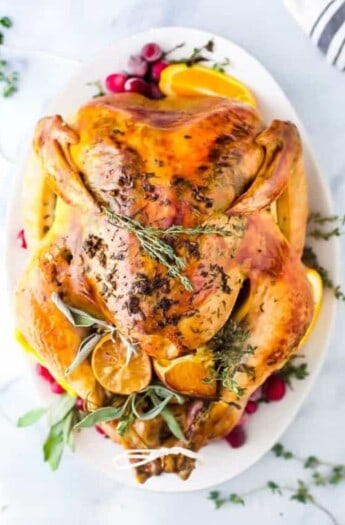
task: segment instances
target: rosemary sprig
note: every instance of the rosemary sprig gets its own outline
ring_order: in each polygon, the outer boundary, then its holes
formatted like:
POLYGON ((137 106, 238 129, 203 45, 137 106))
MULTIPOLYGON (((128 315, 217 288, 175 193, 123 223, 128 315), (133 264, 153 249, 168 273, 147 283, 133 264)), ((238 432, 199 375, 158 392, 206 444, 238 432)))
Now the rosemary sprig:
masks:
POLYGON ((244 506, 247 498, 252 495, 260 492, 269 491, 274 494, 283 495, 287 493, 291 494, 290 499, 305 504, 310 504, 314 506, 328 517, 333 525, 339 525, 336 519, 330 511, 317 501, 311 491, 312 486, 331 485, 339 484, 345 481, 345 465, 331 463, 320 459, 315 456, 310 456, 303 458, 296 455, 290 451, 286 450, 282 444, 278 443, 273 447, 272 451, 276 457, 286 460, 294 459, 301 463, 304 469, 308 469, 312 471, 311 479, 305 480, 298 479, 295 486, 281 484, 274 481, 269 481, 263 485, 244 493, 233 493, 227 496, 222 496, 219 491, 211 491, 208 497, 214 504, 216 509, 222 508, 225 504, 230 503, 244 506))
POLYGON ((193 287, 191 281, 181 273, 186 267, 186 262, 182 257, 178 256, 171 245, 167 243, 164 239, 169 238, 174 238, 181 234, 188 235, 215 234, 223 236, 240 236, 243 232, 243 227, 235 223, 231 224, 227 227, 220 227, 207 224, 197 226, 193 228, 185 228, 178 225, 169 227, 165 230, 157 229, 150 226, 145 226, 138 221, 122 214, 115 213, 104 207, 102 209, 107 216, 109 221, 118 228, 122 228, 136 235, 137 238, 145 252, 153 259, 158 261, 167 268, 170 275, 179 279, 182 284, 187 291, 192 291, 193 287))
POLYGON ((186 263, 183 258, 179 257, 168 243, 161 239, 161 232, 150 226, 144 226, 138 221, 124 215, 115 213, 103 207, 103 210, 107 216, 111 224, 135 234, 143 249, 152 259, 156 260, 165 266, 172 277, 177 277, 185 288, 185 289, 192 292, 193 288, 189 279, 180 272, 186 268, 186 263))
POLYGON ((208 344, 212 350, 215 362, 214 368, 208 377, 203 380, 206 382, 217 380, 221 381, 224 387, 234 392, 239 397, 245 394, 246 389, 239 386, 235 378, 236 373, 240 372, 244 372, 250 375, 254 373, 253 368, 243 363, 243 358, 247 355, 253 354, 256 348, 246 342, 250 332, 242 325, 237 323, 233 319, 229 319, 223 327, 213 338, 208 344))

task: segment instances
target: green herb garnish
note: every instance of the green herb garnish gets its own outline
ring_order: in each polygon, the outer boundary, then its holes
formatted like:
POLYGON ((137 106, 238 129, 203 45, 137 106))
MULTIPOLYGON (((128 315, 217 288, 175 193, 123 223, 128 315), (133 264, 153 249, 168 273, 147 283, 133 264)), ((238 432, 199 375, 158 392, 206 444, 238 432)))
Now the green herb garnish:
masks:
POLYGON ((95 81, 86 83, 87 86, 91 86, 95 88, 96 89, 96 93, 92 96, 92 98, 96 98, 104 96, 106 94, 103 88, 102 82, 99 80, 95 81))
POLYGON ((73 427, 77 424, 81 416, 81 412, 77 408, 75 404, 75 399, 67 394, 63 394, 46 409, 41 408, 32 410, 28 412, 19 418, 17 424, 18 427, 26 427, 36 423, 44 415, 46 415, 50 428, 48 435, 43 445, 44 459, 50 466, 52 470, 56 470, 59 466, 65 445, 73 449, 74 445, 73 427))
MULTIPOLYGON (((19 73, 11 69, 9 64, 5 59, 0 59, 0 82, 3 86, 2 91, 2 96, 7 98, 13 95, 18 89, 19 73)), ((12 22, 10 18, 6 16, 0 18, 0 24, 3 28, 7 29, 12 27, 12 22)), ((0 46, 4 41, 4 33, 0 31, 0 46)))
POLYGON ((52 301, 55 305, 64 315, 73 326, 88 328, 94 327, 98 330, 90 334, 85 337, 80 344, 76 355, 73 361, 65 371, 65 375, 68 375, 76 369, 92 352, 99 341, 105 334, 110 333, 113 340, 115 342, 117 336, 119 337, 126 350, 126 366, 128 365, 131 359, 137 352, 133 344, 128 341, 120 332, 117 332, 115 326, 112 325, 91 315, 86 312, 68 305, 61 299, 57 293, 53 293, 51 297, 52 301))
POLYGON ((331 463, 320 459, 314 456, 310 456, 303 458, 296 455, 290 451, 286 450, 282 444, 278 443, 273 447, 272 451, 276 457, 287 460, 297 460, 305 468, 313 471, 311 479, 305 480, 297 479, 295 486, 291 486, 279 483, 271 480, 262 485, 243 493, 232 493, 227 496, 223 496, 219 490, 209 492, 208 499, 214 503, 216 510, 229 503, 237 505, 244 505, 248 497, 257 493, 268 491, 278 495, 290 494, 290 499, 303 504, 311 504, 326 515, 333 525, 340 525, 331 512, 316 500, 315 496, 311 492, 312 487, 338 484, 345 481, 345 465, 331 463))
MULTIPOLYGON (((172 61, 172 63, 185 63, 189 67, 190 67, 196 64, 204 62, 213 63, 212 68, 213 69, 220 72, 225 73, 225 67, 231 63, 229 58, 225 58, 219 62, 215 62, 213 58, 205 55, 205 52, 213 53, 215 46, 214 39, 209 39, 204 46, 194 48, 190 56, 185 57, 172 61)), ((163 54, 164 58, 176 50, 185 46, 185 43, 181 43, 163 54)))
POLYGON ((309 374, 307 367, 308 366, 306 362, 301 362, 303 363, 296 364, 296 360, 303 358, 305 356, 297 355, 292 356, 284 366, 283 368, 278 371, 278 373, 290 387, 292 387, 291 383, 291 379, 304 380, 309 374))
POLYGON ((126 397, 120 396, 115 400, 116 406, 110 407, 102 407, 84 417, 75 427, 77 429, 90 427, 100 423, 115 420, 119 421, 117 428, 118 433, 123 436, 133 422, 137 419, 144 421, 151 420, 160 415, 165 421, 172 434, 178 439, 183 441, 187 441, 177 421, 168 405, 174 399, 180 404, 185 403, 185 398, 163 386, 158 385, 150 385, 141 391, 130 395, 126 397))
POLYGON ((3 16, 5 17, 0 18, 0 25, 1 25, 6 28, 11 28, 13 24, 12 23, 11 19, 7 16, 3 16))
POLYGON ((321 239, 326 241, 333 237, 337 237, 341 236, 345 232, 341 229, 345 224, 345 216, 339 216, 335 215, 331 216, 324 216, 318 212, 314 212, 309 215, 308 221, 309 227, 308 236, 317 239, 321 239), (333 228, 329 229, 332 224, 333 228), (328 227, 328 229, 324 229, 328 227))
POLYGON ((153 259, 159 262, 167 268, 170 276, 178 278, 186 290, 191 291, 193 290, 192 284, 188 278, 181 273, 186 267, 186 261, 181 257, 177 255, 173 247, 164 240, 167 238, 175 238, 181 234, 188 235, 217 234, 225 237, 230 236, 241 236, 243 233, 243 227, 235 222, 227 224, 227 227, 219 227, 206 224, 197 226, 193 228, 185 228, 181 226, 172 226, 164 230, 154 228, 151 226, 145 226, 138 221, 124 215, 115 213, 103 207, 103 212, 107 215, 109 222, 119 228, 123 228, 132 233, 135 234, 141 246, 148 255, 153 259))
POLYGON ((210 373, 209 377, 204 379, 205 382, 211 382, 215 380, 221 381, 222 385, 233 392, 239 397, 245 394, 246 389, 238 385, 235 377, 238 372, 243 372, 249 375, 254 374, 254 368, 243 363, 243 358, 254 353, 256 348, 246 342, 250 334, 243 324, 238 323, 230 318, 223 327, 213 338, 209 343, 211 349, 215 360, 214 368, 210 373))

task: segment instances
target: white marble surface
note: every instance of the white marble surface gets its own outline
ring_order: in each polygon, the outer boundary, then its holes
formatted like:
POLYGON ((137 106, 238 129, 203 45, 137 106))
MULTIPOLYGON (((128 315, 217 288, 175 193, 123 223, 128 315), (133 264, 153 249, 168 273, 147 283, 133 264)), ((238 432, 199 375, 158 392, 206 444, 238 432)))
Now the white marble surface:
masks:
MULTIPOLYGON (((21 152, 37 118, 44 110, 46 103, 79 68, 77 63, 29 52, 36 50, 84 61, 116 39, 150 27, 165 25, 187 25, 209 30, 234 40, 258 57, 282 85, 309 131, 317 156, 331 187, 337 213, 344 213, 345 177, 344 131, 345 125, 345 76, 329 67, 290 18, 279 0, 125 0, 0 0, 0 15, 10 15, 16 24, 5 39, 10 49, 5 54, 16 62, 21 72, 20 92, 15 97, 6 101, 0 97, 0 148, 14 161, 21 152)), ((66 456, 59 471, 51 474, 41 460, 42 429, 33 427, 25 431, 14 428, 18 415, 37 404, 36 395, 25 373, 23 362, 11 343, 10 328, 1 291, 2 333, 0 382, 0 525, 61 525, 105 525, 117 522, 123 525, 168 525, 196 523, 202 524, 231 522, 241 525, 256 523, 275 524, 303 525, 328 523, 327 519, 312 508, 268 495, 253 495, 245 508, 228 507, 216 512, 207 500, 207 491, 184 495, 159 495, 122 487, 92 471, 71 454, 66 456)), ((344 310, 341 306, 335 333, 324 368, 308 399, 294 422, 284 436, 283 443, 302 455, 313 453, 338 462, 345 462, 345 439, 344 327, 343 322, 344 310)), ((268 455, 243 475, 220 488, 228 492, 245 490, 273 478, 287 481, 295 479, 302 474, 296 464, 282 463, 268 455)), ((334 512, 340 524, 345 523, 345 500, 343 486, 319 489, 320 500, 334 512)), ((2 161, 0 165, 0 229, 3 230, 5 211, 14 169, 2 161)))

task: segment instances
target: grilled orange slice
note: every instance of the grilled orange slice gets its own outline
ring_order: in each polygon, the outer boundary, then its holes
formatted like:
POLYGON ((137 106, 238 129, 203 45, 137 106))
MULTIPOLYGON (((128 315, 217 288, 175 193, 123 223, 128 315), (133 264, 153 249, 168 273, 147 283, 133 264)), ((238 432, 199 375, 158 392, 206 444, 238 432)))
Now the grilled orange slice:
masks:
POLYGON ((215 397, 217 390, 216 380, 212 379, 213 362, 211 349, 204 347, 197 350, 196 353, 188 355, 171 360, 153 360, 155 372, 162 382, 169 388, 183 394, 198 397, 215 397))
POLYGON ((118 336, 114 342, 109 334, 101 339, 94 349, 92 357, 92 367, 95 377, 102 387, 111 392, 119 394, 126 395, 139 391, 147 386, 150 382, 152 373, 152 369, 150 359, 146 353, 139 351, 131 357, 130 361, 127 364, 127 350, 124 344, 118 336))
POLYGON ((250 105, 256 107, 256 102, 254 97, 250 90, 241 82, 237 79, 224 73, 203 66, 197 65, 189 67, 185 64, 174 64, 165 68, 161 74, 159 86, 162 92, 166 95, 175 95, 184 96, 203 95, 220 96, 236 100, 250 105))

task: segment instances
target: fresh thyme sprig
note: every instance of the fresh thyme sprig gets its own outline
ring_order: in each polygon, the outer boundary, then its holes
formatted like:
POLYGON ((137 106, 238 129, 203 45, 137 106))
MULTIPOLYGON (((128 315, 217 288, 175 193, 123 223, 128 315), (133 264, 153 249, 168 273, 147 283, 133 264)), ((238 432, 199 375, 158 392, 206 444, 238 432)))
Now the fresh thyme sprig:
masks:
POLYGON ((310 226, 314 226, 314 229, 310 229, 308 232, 308 236, 317 239, 328 240, 333 237, 338 237, 344 234, 344 231, 340 228, 345 225, 345 215, 341 216, 334 215, 332 216, 324 216, 318 212, 314 212, 309 215, 308 222, 310 226), (335 225, 332 229, 324 230, 319 227, 315 227, 315 225, 326 227, 325 226, 335 225))
POLYGON ((291 493, 290 499, 305 504, 311 504, 327 515, 334 525, 339 525, 337 521, 331 512, 317 501, 310 490, 313 486, 330 485, 336 485, 345 481, 345 465, 332 463, 327 461, 323 461, 315 456, 310 456, 303 458, 296 455, 290 451, 286 450, 282 444, 278 443, 273 447, 272 451, 276 457, 286 460, 296 460, 302 464, 304 468, 312 471, 311 479, 305 480, 298 479, 295 486, 284 485, 273 481, 269 481, 263 485, 244 493, 233 493, 228 496, 222 496, 219 491, 211 491, 208 498, 214 503, 216 509, 222 508, 225 504, 230 503, 244 506, 247 498, 256 493, 267 491, 281 495, 285 493, 291 493))
MULTIPOLYGON (((18 89, 19 73, 11 69, 9 63, 5 59, 0 59, 0 84, 3 84, 2 95, 3 97, 7 98, 13 95, 18 89)), ((8 29, 12 27, 12 22, 10 18, 6 16, 0 18, 0 24, 3 28, 8 29)), ((4 40, 4 35, 2 31, 0 31, 0 46, 4 40)))
MULTIPOLYGON (((190 67, 196 64, 204 62, 213 63, 212 68, 213 69, 220 72, 225 73, 225 68, 231 63, 229 58, 224 58, 221 62, 217 62, 210 56, 205 54, 205 52, 209 53, 213 53, 215 46, 214 39, 209 39, 204 46, 194 48, 190 56, 185 57, 172 61, 172 63, 183 63, 190 67)), ((181 43, 163 54, 165 57, 173 52, 178 49, 184 47, 185 43, 181 43)))
POLYGON ((254 373, 254 369, 242 362, 244 357, 254 353, 256 348, 246 342, 250 334, 246 328, 232 319, 229 319, 223 327, 213 338, 209 343, 212 350, 215 362, 214 369, 204 381, 208 383, 216 379, 221 381, 222 385, 235 393, 239 398, 245 393, 246 389, 239 386, 235 378, 237 372, 243 372, 250 375, 254 373))
POLYGON ((283 378, 286 383, 292 388, 291 379, 303 380, 309 375, 308 366, 306 362, 301 362, 303 363, 296 364, 296 360, 300 359, 305 357, 298 354, 292 356, 284 366, 281 370, 278 371, 278 375, 283 378))
POLYGON ((197 226, 193 228, 185 228, 178 225, 169 227, 165 230, 153 228, 152 226, 145 226, 138 221, 122 214, 115 213, 104 207, 102 209, 107 216, 109 221, 118 228, 122 228, 136 235, 137 238, 145 252, 153 259, 158 261, 167 268, 170 275, 179 279, 182 284, 187 291, 193 291, 193 286, 189 279, 181 273, 186 269, 186 261, 175 252, 173 247, 163 239, 174 238, 182 234, 187 235, 216 234, 227 237, 235 235, 239 236, 243 231, 242 227, 235 224, 231 224, 227 227, 214 226, 207 224, 197 226))

